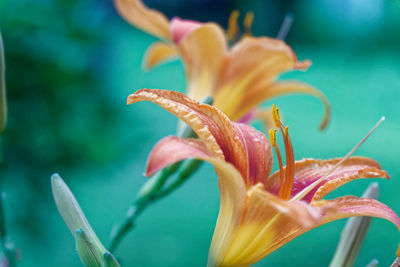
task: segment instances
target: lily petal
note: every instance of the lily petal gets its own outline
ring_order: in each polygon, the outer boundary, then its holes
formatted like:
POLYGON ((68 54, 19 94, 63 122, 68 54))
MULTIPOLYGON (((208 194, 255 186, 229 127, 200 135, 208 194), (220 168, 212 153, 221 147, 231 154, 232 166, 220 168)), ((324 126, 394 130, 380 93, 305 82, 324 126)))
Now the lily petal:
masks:
MULTIPOLYGON (((371 159, 363 157, 351 157, 345 161, 323 181, 302 199, 306 201, 317 200, 322 198, 332 191, 346 183, 356 179, 365 178, 389 178, 386 172, 382 170, 377 162, 371 159)), ((336 163, 340 161, 340 157, 336 159, 323 160, 305 159, 295 162, 295 179, 291 196, 292 197, 327 173, 336 163)), ((275 172, 269 179, 266 185, 267 190, 275 194, 279 193, 279 173, 275 172)))
POLYGON ((134 26, 143 30, 157 37, 168 40, 171 40, 169 22, 168 18, 164 16, 161 12, 147 7, 139 0, 114 0, 115 5, 120 15, 134 26))
POLYGON ((238 120, 252 109, 242 110, 238 110, 245 102, 242 101, 245 96, 252 93, 255 88, 264 88, 269 85, 271 85, 274 80, 280 73, 297 68, 305 68, 309 65, 308 61, 303 64, 300 64, 291 48, 282 41, 270 38, 261 38, 245 37, 228 52, 221 67, 220 77, 217 86, 218 90, 215 97, 214 105, 219 108, 233 120, 238 120))
POLYGON ((251 90, 247 91, 238 107, 236 112, 240 114, 245 113, 257 106, 266 100, 269 99, 288 94, 294 94, 298 93, 305 94, 309 94, 314 96, 318 98, 322 102, 324 106, 325 112, 323 119, 320 125, 320 129, 323 130, 327 125, 329 121, 331 111, 329 102, 324 94, 318 90, 314 88, 309 85, 299 82, 293 81, 282 82, 278 81, 280 82, 275 82, 266 86, 255 87, 251 90))
POLYGON ((265 135, 252 127, 245 124, 234 123, 235 128, 242 143, 245 146, 247 158, 249 174, 246 182, 247 186, 256 184, 259 182, 263 184, 266 182, 268 177, 272 170, 273 164, 273 158, 271 145, 265 135))
POLYGON ((189 158, 195 158, 205 160, 213 156, 213 154, 207 149, 205 145, 201 140, 195 139, 186 139, 174 136, 168 136, 159 141, 153 148, 149 155, 146 170, 146 177, 152 176, 156 172, 161 169, 176 162, 189 158))
POLYGON ((248 177, 247 160, 246 151, 238 136, 232 123, 223 113, 213 106, 202 104, 192 99, 181 93, 172 91, 153 89, 142 89, 129 96, 127 102, 130 104, 141 101, 150 101, 160 106, 176 116, 186 123, 198 135, 199 139, 203 141, 209 151, 215 156, 219 158, 224 159, 235 166, 244 177, 248 177))
POLYGON ((207 23, 186 34, 177 45, 185 66, 188 83, 188 95, 195 99, 200 100, 208 96, 213 96, 215 86, 224 55, 227 49, 227 41, 223 29, 215 23, 207 23))
POLYGON ((310 206, 317 207, 323 207, 327 205, 333 205, 337 208, 336 212, 332 212, 326 215, 321 219, 321 223, 318 225, 322 225, 339 219, 350 217, 359 216, 365 216, 376 217, 380 218, 385 219, 393 223, 398 229, 400 232, 400 219, 394 211, 390 208, 384 204, 374 199, 366 198, 360 198, 353 196, 345 196, 330 200, 326 200, 312 201, 310 206))
POLYGON ((232 165, 217 157, 212 156, 201 141, 193 139, 191 140, 170 136, 157 143, 149 157, 146 174, 150 175, 159 169, 172 163, 189 157, 207 161, 213 165, 219 178, 220 198, 220 210, 210 250, 214 255, 211 259, 217 259, 220 255, 224 255, 228 249, 232 239, 235 237, 236 229, 235 225, 240 225, 245 208, 246 198, 246 186, 241 175, 232 165))
POLYGON ((175 44, 178 44, 185 36, 201 26, 203 24, 201 23, 196 21, 188 20, 183 20, 179 18, 173 18, 171 21, 170 28, 172 39, 175 44))
POLYGON ((153 44, 147 49, 144 61, 144 66, 146 69, 150 69, 159 64, 178 56, 178 53, 174 45, 161 42, 157 42, 153 44))
POLYGON ((289 202, 281 199, 263 190, 261 185, 257 185, 248 191, 248 196, 246 204, 247 208, 240 225, 230 246, 222 262, 217 262, 213 264, 224 266, 247 266, 255 262, 266 253, 273 252, 269 249, 273 247, 277 248, 285 244, 287 235, 302 229, 306 230, 311 228, 318 224, 322 214, 322 209, 312 207, 301 201, 289 202))
MULTIPOLYGON (((274 239, 270 237, 265 239, 268 247, 268 249, 263 251, 261 254, 259 250, 253 250, 253 254, 246 255, 242 255, 242 259, 252 259, 248 262, 239 262, 243 265, 249 265, 258 261, 290 241, 299 236, 312 229, 335 220, 349 217, 360 216, 367 216, 383 218, 395 224, 400 231, 400 218, 388 207, 382 203, 373 199, 363 198, 359 198, 351 196, 347 196, 331 200, 327 200, 313 201, 310 205, 314 208, 320 208, 319 214, 323 214, 320 218, 317 224, 315 224, 310 228, 304 227, 293 221, 290 221, 291 217, 280 216, 275 219, 268 230, 271 233, 277 233, 274 239), (272 228, 272 224, 275 228, 277 229, 272 228)), ((260 239, 260 250, 262 243, 263 239, 260 239)))

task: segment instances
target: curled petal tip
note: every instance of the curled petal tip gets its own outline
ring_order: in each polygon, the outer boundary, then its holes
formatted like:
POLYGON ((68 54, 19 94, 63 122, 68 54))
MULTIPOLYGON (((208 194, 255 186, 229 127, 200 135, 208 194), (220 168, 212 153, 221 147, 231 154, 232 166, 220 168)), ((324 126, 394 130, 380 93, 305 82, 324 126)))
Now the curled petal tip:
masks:
POLYGON ((312 65, 312 61, 307 59, 307 60, 300 61, 296 61, 294 64, 294 69, 303 70, 305 71, 306 70, 312 65))

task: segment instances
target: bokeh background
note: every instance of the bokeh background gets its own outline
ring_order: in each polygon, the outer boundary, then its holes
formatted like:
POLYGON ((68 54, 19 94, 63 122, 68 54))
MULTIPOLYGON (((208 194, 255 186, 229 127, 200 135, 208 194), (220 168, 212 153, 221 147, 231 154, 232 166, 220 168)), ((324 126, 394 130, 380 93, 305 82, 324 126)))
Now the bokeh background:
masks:
MULTIPOLYGON (((74 240, 58 213, 51 197, 50 175, 57 171, 69 185, 103 243, 108 244, 110 231, 114 223, 120 222, 139 188, 145 181, 143 173, 147 155, 154 143, 162 137, 176 133, 176 118, 151 103, 139 103, 132 106, 125 106, 127 95, 143 87, 183 91, 185 87, 184 70, 179 60, 162 65, 149 72, 141 69, 144 50, 156 39, 130 26, 120 18, 109 0, 1 0, 0 5, 0 25, 6 50, 9 115, 8 128, 2 140, 4 162, 0 169, 4 181, 6 221, 9 234, 21 254, 20 266, 81 266, 74 248, 74 240)), ((150 0, 145 3, 171 16, 204 21, 215 21, 226 27, 227 18, 233 9, 255 12, 254 35, 275 36, 286 12, 292 12, 296 18, 287 40, 301 59, 311 59, 314 63, 308 71, 285 74, 281 78, 294 78, 310 83, 324 92, 330 100, 333 112, 330 126, 323 133, 316 130, 322 115, 322 105, 312 96, 294 95, 268 101, 267 105, 278 104, 287 124, 291 126, 295 157, 333 158, 345 155, 383 114, 388 119, 356 154, 374 157, 390 174, 393 180, 380 182, 382 200, 400 214, 400 151, 399 135, 400 131, 400 2, 392 0, 331 0, 277 1, 251 0, 247 1, 209 0, 150 0)), ((186 184, 170 196, 149 208, 137 222, 137 227, 124 241, 115 254, 124 266, 205 266, 219 204, 217 178, 211 166, 205 165, 186 184)), ((333 254, 345 219, 319 228, 298 238, 259 262, 255 266, 327 266, 333 254)), ((400 234, 390 222, 374 219, 356 266, 363 266, 376 257, 384 267, 393 261, 400 238, 400 234)), ((356 181, 345 186, 328 198, 346 194, 360 195, 371 181, 356 181)))

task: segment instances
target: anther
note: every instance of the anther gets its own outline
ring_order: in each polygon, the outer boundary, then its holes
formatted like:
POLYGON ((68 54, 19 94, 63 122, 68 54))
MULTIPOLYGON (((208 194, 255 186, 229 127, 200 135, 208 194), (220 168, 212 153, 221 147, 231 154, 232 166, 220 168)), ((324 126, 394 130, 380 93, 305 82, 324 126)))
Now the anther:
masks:
POLYGON ((273 104, 272 109, 272 115, 274 122, 277 127, 280 127, 280 120, 279 109, 275 106, 277 105, 273 104))
POLYGON ((251 31, 251 27, 254 19, 254 13, 252 12, 247 12, 244 20, 245 36, 250 36, 252 35, 251 31))
POLYGON ((277 145, 276 140, 276 129, 270 129, 268 133, 269 133, 270 141, 272 146, 276 146, 277 145))
POLYGON ((288 132, 289 126, 286 126, 284 130, 284 133, 287 138, 288 136, 288 132))
POLYGON ((229 17, 228 22, 228 24, 227 37, 229 41, 234 41, 235 39, 239 34, 238 20, 239 14, 240 14, 238 10, 234 10, 229 17))
POLYGON ((327 177, 334 171, 346 160, 365 142, 368 138, 379 126, 385 119, 383 115, 380 119, 372 128, 360 142, 352 149, 334 166, 324 175, 320 178, 304 189, 291 199, 291 201, 298 200, 302 199, 305 196, 323 181, 327 177))

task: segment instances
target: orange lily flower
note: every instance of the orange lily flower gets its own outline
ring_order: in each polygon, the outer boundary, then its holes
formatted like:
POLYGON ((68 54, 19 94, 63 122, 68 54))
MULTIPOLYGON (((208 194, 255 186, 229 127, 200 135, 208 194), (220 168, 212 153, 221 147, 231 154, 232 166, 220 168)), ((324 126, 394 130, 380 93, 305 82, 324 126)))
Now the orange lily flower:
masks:
POLYGON ((219 177, 220 201, 220 210, 209 254, 209 266, 246 266, 256 262, 298 236, 314 228, 338 219, 355 216, 370 216, 383 218, 392 222, 400 229, 400 218, 387 206, 373 199, 345 196, 330 200, 321 200, 329 193, 348 182, 361 178, 389 178, 376 161, 363 157, 352 157, 343 161, 335 170, 331 168, 342 160, 338 159, 320 160, 312 159, 294 160, 292 145, 287 128, 280 122, 278 110, 273 108, 275 123, 283 134, 286 156, 286 167, 282 166, 281 154, 275 140, 275 129, 270 130, 271 146, 264 134, 245 124, 232 122, 227 116, 215 107, 199 103, 183 94, 171 91, 142 89, 128 97, 128 104, 143 101, 150 101, 160 106, 181 119, 197 133, 199 139, 185 139, 174 136, 165 137, 155 145, 149 157, 145 175, 150 176, 164 167, 187 158, 195 158, 207 161, 213 164, 219 177), (272 146, 276 151, 280 169, 270 176, 273 161, 272 146))
MULTIPOLYGON (((187 93, 190 97, 200 101, 207 96, 211 96, 215 99, 213 105, 217 107, 233 121, 247 122, 256 116, 265 119, 265 113, 254 110, 258 105, 267 100, 277 96, 292 93, 304 93, 316 96, 323 102, 325 109, 325 116, 319 128, 324 129, 329 119, 330 108, 327 99, 321 92, 310 86, 299 82, 292 81, 276 82, 276 77, 281 73, 293 70, 306 70, 312 62, 308 60, 300 62, 291 48, 281 40, 264 37, 256 38, 247 35, 229 49, 226 35, 234 36, 235 31, 230 31, 226 34, 220 26, 214 23, 203 23, 175 18, 170 21, 161 12, 147 8, 140 0, 115 0, 115 5, 121 16, 133 25, 163 40, 154 44, 147 51, 145 61, 145 67, 153 67, 161 62, 178 55, 182 57, 186 70, 188 84, 187 93)), ((234 12, 231 17, 230 24, 235 25, 238 14, 234 12)), ((248 28, 251 23, 252 16, 247 16, 245 20, 248 28)), ((231 30, 236 27, 230 27, 231 30)))

